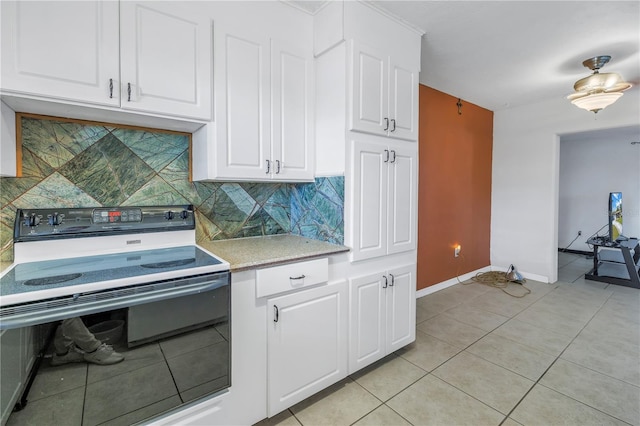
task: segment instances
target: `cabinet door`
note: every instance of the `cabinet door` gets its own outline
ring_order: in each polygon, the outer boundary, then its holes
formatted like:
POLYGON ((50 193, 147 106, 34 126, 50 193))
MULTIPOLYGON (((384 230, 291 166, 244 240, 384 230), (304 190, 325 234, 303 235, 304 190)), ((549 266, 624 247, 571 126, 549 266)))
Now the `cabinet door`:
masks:
POLYGON ((389 177, 388 212, 389 217, 387 230, 388 254, 397 253, 415 249, 417 233, 416 229, 417 219, 417 152, 415 146, 405 147, 399 144, 390 145, 389 177))
POLYGON ((353 40, 352 87, 350 117, 350 129, 380 135, 386 135, 390 125, 388 109, 388 57, 384 52, 353 40))
POLYGON ((419 86, 418 75, 418 71, 394 62, 390 62, 390 68, 389 106, 389 115, 392 120, 389 131, 389 136, 396 138, 417 141, 418 135, 418 92, 419 86))
POLYGON ((0 6, 2 11, 2 66, 1 83, 3 91, 104 105, 118 106, 120 102, 119 95, 119 43, 118 2, 112 1, 53 2, 47 1, 3 1, 0 6), (114 87, 111 93, 110 84, 114 87))
POLYGON ((389 285, 386 289, 386 353, 390 353, 414 341, 416 320, 415 311, 415 265, 410 265, 389 270, 387 275, 389 279, 389 285))
POLYGON ((10 414, 22 391, 25 377, 23 369, 22 355, 23 337, 24 332, 23 329, 0 330, 0 361, 0 371, 2 378, 0 393, 0 400, 1 404, 0 409, 0 419, 2 424, 5 424, 10 414))
POLYGON ((268 325, 268 382, 269 416, 272 416, 347 376, 347 309, 348 297, 346 280, 335 283, 270 299, 267 304, 269 310, 268 325))
POLYGON ((386 255, 387 251, 387 184, 389 168, 389 150, 379 144, 354 141, 352 145, 352 174, 353 190, 350 202, 353 211, 351 229, 351 250, 352 261, 386 255))
POLYGON ((206 13, 199 12, 189 3, 157 2, 141 2, 125 1, 120 3, 121 58, 122 80, 122 108, 199 119, 210 120, 212 107, 211 102, 211 22, 206 13))
POLYGON ((372 363, 386 355, 385 332, 385 292, 388 281, 383 272, 373 274, 350 279, 349 350, 349 370, 350 374, 372 363))
POLYGON ((269 40, 255 35, 246 35, 221 31, 216 33, 216 59, 215 72, 219 82, 217 96, 220 101, 216 113, 218 120, 215 158, 210 161, 216 161, 217 177, 226 179, 255 180, 271 179, 267 164, 270 159, 270 124, 269 101, 270 97, 269 40))
POLYGON ((271 86, 272 99, 271 104, 272 151, 271 158, 274 163, 272 173, 273 178, 279 180, 313 180, 314 153, 312 124, 314 119, 313 109, 313 82, 312 78, 313 60, 311 49, 306 51, 282 42, 272 41, 271 46, 271 67, 272 71, 271 86))

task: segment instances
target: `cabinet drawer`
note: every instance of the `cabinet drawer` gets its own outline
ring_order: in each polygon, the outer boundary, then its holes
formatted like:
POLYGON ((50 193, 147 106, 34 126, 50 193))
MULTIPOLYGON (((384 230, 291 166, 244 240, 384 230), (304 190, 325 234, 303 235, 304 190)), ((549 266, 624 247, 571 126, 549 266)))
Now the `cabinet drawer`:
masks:
POLYGON ((293 263, 269 268, 259 269, 256 272, 256 294, 258 298, 272 295, 310 286, 328 281, 328 258, 321 258, 313 260, 293 263))

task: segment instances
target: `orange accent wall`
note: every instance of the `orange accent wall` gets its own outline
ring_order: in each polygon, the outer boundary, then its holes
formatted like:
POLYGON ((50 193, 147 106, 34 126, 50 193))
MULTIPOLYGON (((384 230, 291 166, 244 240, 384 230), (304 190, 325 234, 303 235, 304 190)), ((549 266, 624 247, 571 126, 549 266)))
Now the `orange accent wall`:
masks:
POLYGON ((457 98, 420 84, 419 91, 419 176, 417 289, 421 289, 456 277, 465 273, 490 265, 490 228, 493 112, 462 100, 461 116, 458 112, 457 98), (454 246, 461 245, 461 257, 454 258, 454 246))

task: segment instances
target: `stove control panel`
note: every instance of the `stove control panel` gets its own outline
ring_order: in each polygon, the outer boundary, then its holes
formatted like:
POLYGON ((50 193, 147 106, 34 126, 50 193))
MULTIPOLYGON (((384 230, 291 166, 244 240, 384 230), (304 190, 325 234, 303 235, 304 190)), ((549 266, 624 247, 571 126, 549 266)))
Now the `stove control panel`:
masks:
POLYGON ((139 208, 124 209, 118 208, 116 209, 94 209, 92 215, 92 219, 94 223, 115 223, 120 222, 125 223, 131 223, 142 222, 142 210, 139 208))
POLYGON ((73 238, 87 236, 110 235, 128 233, 159 232, 172 230, 195 229, 195 218, 193 205, 178 205, 176 206, 121 207, 69 208, 37 209, 19 209, 16 213, 16 220, 14 226, 14 242, 64 238, 73 238))

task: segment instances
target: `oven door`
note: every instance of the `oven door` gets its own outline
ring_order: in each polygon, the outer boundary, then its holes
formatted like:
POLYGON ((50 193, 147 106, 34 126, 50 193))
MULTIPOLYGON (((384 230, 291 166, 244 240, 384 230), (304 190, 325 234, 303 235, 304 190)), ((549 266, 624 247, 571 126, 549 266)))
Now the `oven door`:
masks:
POLYGON ((63 424, 94 425, 108 423, 130 424, 150 419, 202 398, 217 394, 230 386, 230 275, 227 271, 195 276, 4 307, 0 311, 0 324, 2 425, 10 418, 18 424, 63 424), (122 361, 106 365, 98 364, 80 348, 88 343, 71 335, 69 323, 78 324, 78 319, 100 343, 110 345, 114 351, 124 357, 122 361), (72 344, 73 356, 64 357, 54 356, 56 350, 72 344))

